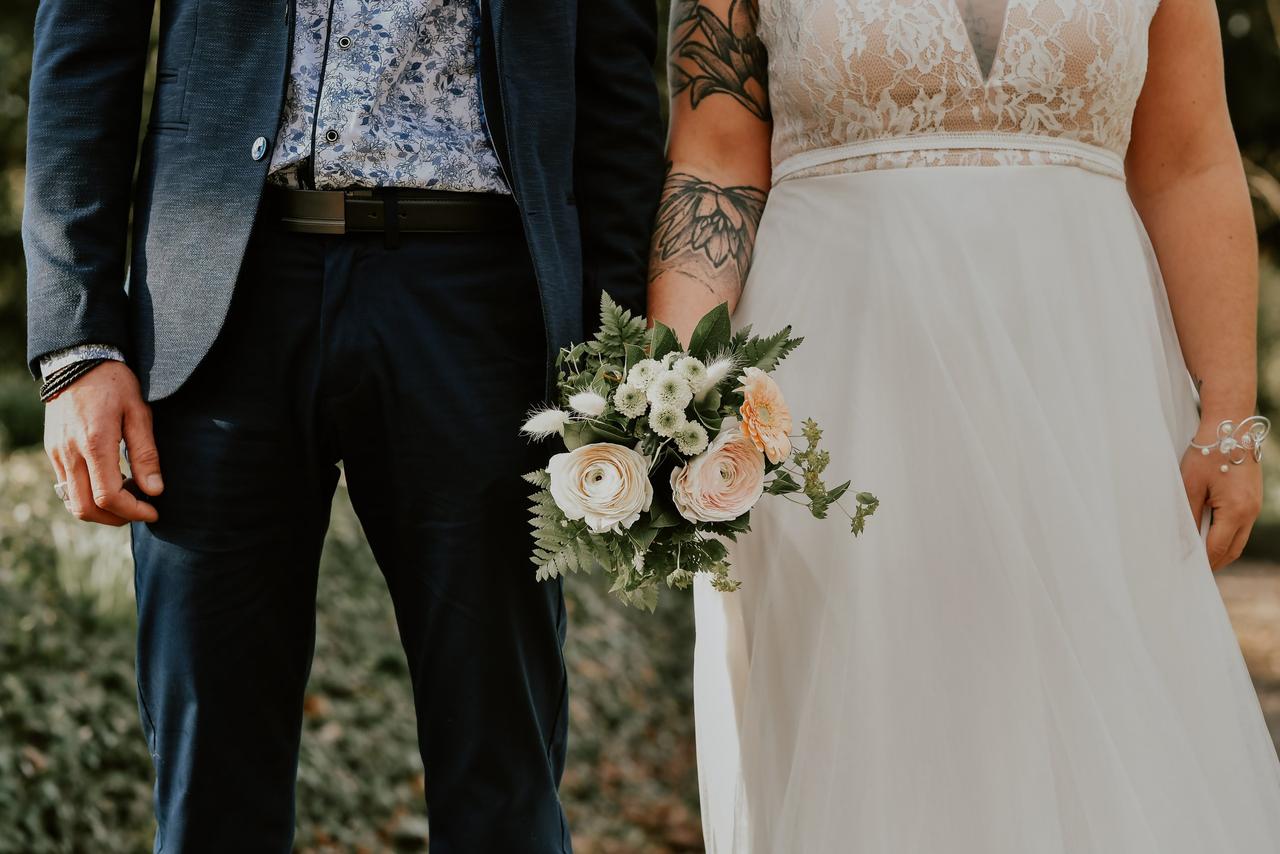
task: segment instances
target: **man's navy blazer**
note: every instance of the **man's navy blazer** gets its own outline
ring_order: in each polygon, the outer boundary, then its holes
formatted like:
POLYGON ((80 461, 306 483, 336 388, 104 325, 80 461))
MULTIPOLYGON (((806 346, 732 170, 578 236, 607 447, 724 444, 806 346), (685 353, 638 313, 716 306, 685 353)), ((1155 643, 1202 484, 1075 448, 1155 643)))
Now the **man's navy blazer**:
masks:
MULTIPOLYGON (((154 0, 42 0, 37 14, 31 87, 24 234, 28 271, 30 359, 79 343, 112 344, 126 351, 151 401, 177 391, 206 355, 224 321, 264 186, 289 71, 294 0, 161 0, 155 93, 139 157, 139 127, 154 0)), ((520 208, 541 292, 549 353, 584 334, 584 319, 594 315, 602 289, 632 308, 643 308, 650 229, 662 182, 663 156, 657 93, 652 69, 656 43, 655 0, 482 0, 484 13, 479 48, 483 104, 494 140, 520 208)))

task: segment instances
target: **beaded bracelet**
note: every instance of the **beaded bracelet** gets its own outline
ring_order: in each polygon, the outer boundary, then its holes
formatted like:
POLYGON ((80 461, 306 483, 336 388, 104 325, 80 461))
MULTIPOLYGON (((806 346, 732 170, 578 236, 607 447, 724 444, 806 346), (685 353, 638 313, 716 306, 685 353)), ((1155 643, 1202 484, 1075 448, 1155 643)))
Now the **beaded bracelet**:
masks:
POLYGON ((59 369, 45 377, 40 387, 39 394, 42 403, 48 403, 71 385, 90 371, 108 360, 99 358, 79 361, 59 369))
POLYGON ((1241 465, 1251 456, 1255 462, 1261 462, 1263 455, 1263 444, 1270 432, 1271 422, 1265 416, 1252 416, 1237 424, 1231 420, 1222 420, 1217 429, 1217 440, 1207 444, 1190 443, 1193 448, 1200 450, 1202 455, 1208 457, 1215 449, 1226 458, 1220 467, 1222 473, 1228 473, 1231 465, 1241 465))

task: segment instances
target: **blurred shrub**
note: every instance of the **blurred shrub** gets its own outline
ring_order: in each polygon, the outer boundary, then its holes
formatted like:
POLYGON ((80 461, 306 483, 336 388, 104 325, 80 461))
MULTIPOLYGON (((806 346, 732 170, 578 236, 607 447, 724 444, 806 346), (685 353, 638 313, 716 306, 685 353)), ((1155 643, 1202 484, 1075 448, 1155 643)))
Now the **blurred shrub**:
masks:
POLYGON ((39 400, 36 385, 27 373, 16 371, 0 372, 0 450, 41 445, 43 433, 43 407, 39 400))
MULTIPOLYGON (((68 518, 52 493, 47 463, 35 450, 0 457, 0 778, 0 854, 112 854, 150 851, 150 763, 137 719, 133 671, 132 573, 126 531, 81 525, 68 518)), ((671 597, 657 618, 621 610, 592 579, 570 580, 571 753, 563 793, 579 854, 701 851, 690 713, 692 628, 688 602, 671 597)), ((422 804, 423 770, 418 754, 409 682, 388 597, 345 495, 340 489, 321 569, 317 648, 305 709, 305 732, 298 780, 298 852, 423 851, 427 834, 422 804)))

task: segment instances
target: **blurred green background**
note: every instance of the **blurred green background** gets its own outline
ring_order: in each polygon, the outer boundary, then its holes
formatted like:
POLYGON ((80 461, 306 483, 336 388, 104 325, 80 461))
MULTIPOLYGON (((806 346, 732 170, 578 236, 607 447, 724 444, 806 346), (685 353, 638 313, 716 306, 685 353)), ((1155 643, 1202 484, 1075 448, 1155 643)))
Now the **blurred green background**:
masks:
MULTIPOLYGON (((24 160, 26 95, 36 0, 8 0, 0 6, 0 854, 59 852, 141 852, 150 850, 149 761, 137 722, 132 670, 132 575, 125 532, 78 525, 67 518, 51 493, 49 471, 39 449, 42 413, 24 366, 24 272, 19 234, 24 160)), ((618 609, 593 580, 569 584, 573 622, 568 652, 573 680, 571 757, 563 790, 579 854, 701 851, 691 719, 691 616, 686 602, 670 599, 655 619, 618 609)), ((299 852, 421 850, 427 832, 421 813, 422 768, 416 751, 407 677, 385 590, 341 489, 322 569, 318 649, 306 707, 307 725, 299 786, 299 852)), ((1226 0, 1220 2, 1230 101, 1254 202, 1262 250, 1261 381, 1263 410, 1276 418, 1280 388, 1280 0, 1226 0)), ((1280 464, 1276 459, 1269 479, 1267 508, 1248 560, 1220 581, 1275 734, 1280 735, 1280 572, 1280 464)))

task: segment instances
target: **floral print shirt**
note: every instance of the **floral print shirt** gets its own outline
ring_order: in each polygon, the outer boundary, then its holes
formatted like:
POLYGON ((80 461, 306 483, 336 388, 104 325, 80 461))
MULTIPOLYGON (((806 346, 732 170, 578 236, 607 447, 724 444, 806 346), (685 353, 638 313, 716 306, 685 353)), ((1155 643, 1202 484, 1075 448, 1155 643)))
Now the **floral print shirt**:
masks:
POLYGON ((293 56, 282 121, 272 156, 269 179, 274 184, 302 187, 298 164, 313 155, 314 188, 404 187, 463 192, 509 192, 483 119, 477 60, 481 0, 297 0, 293 56))
MULTIPOLYGON (((510 193, 484 123, 477 64, 481 0, 296 0, 296 24, 292 64, 281 129, 277 137, 268 180, 275 185, 302 187, 297 165, 314 151, 314 189, 402 186, 450 191, 510 193)), ((52 353, 40 359, 40 372, 47 377, 62 366, 93 357, 124 361, 124 353, 113 347, 88 343, 52 353)))

